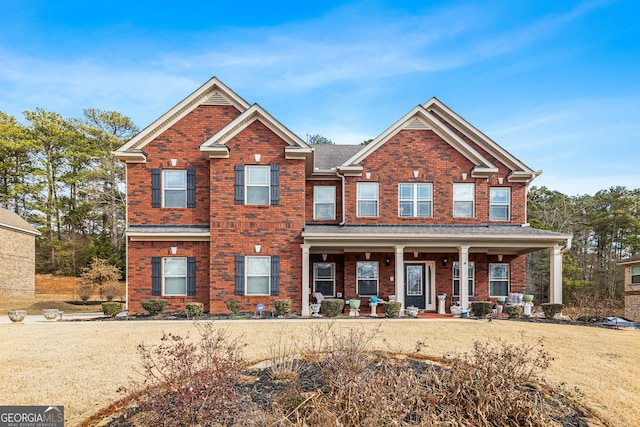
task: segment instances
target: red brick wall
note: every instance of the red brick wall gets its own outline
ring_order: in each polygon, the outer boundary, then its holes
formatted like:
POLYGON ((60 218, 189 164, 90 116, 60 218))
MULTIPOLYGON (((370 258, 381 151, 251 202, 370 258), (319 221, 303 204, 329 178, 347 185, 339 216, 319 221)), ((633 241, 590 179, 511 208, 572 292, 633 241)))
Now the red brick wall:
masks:
POLYGON ((230 148, 230 159, 211 159, 210 178, 211 220, 211 254, 210 265, 211 287, 211 312, 227 312, 225 302, 229 299, 237 299, 241 301, 243 311, 253 311, 259 302, 270 308, 274 299, 289 298, 293 301, 292 310, 301 311, 301 232, 304 225, 305 205, 305 160, 288 160, 283 156, 286 143, 260 122, 256 120, 226 145, 230 148), (256 165, 254 154, 261 154, 260 165, 280 164, 280 202, 278 206, 236 205, 234 201, 235 164, 256 165), (280 296, 235 296, 235 259, 236 255, 280 256, 280 296), (258 255, 254 250, 255 243, 263 247, 258 255))

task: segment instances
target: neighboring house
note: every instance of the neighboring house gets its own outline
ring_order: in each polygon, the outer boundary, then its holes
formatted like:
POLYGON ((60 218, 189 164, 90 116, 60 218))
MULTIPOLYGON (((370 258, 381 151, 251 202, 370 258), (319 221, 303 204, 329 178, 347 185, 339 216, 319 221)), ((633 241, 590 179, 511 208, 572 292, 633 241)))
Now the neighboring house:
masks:
POLYGON ((522 163, 435 98, 414 108, 366 146, 308 145, 256 103, 251 105, 214 77, 113 153, 127 165, 127 197, 128 309, 139 312, 141 300, 154 297, 169 299, 170 308, 183 309, 186 302, 201 301, 210 312, 227 312, 226 300, 240 299, 244 311, 254 311, 257 304, 271 305, 276 298, 291 298, 293 310, 308 315, 311 292, 348 298, 376 295, 386 299, 393 295, 404 304, 435 311, 437 294, 448 294, 447 306, 456 300, 466 307, 470 300, 494 300, 511 292, 525 291, 525 254, 544 249, 551 249, 550 301, 562 302, 562 250, 570 246, 571 236, 532 228, 526 223, 526 186, 539 174, 522 163))
POLYGON ((35 293, 35 238, 42 234, 18 215, 4 208, 0 208, 0 294, 5 296, 22 297, 33 297, 35 293))
POLYGON ((625 267, 625 312, 624 316, 631 320, 640 322, 640 255, 636 255, 619 264, 625 267))

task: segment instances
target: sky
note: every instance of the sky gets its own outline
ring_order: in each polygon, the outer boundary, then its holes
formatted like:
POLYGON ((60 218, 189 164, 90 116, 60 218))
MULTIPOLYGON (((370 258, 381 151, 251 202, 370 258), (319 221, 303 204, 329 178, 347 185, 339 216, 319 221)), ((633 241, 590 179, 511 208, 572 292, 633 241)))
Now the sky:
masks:
POLYGON ((614 186, 640 188, 640 5, 637 0, 535 1, 368 1, 342 2, 308 0, 304 2, 134 1, 98 1, 0 0, 0 110, 24 122, 23 112, 38 108, 81 119, 85 107, 118 112, 131 118, 140 129, 146 127, 214 75, 250 104, 257 103, 299 136, 320 134, 339 144, 356 144, 378 135, 406 113, 434 96, 533 169, 544 172, 531 184, 571 195, 593 194, 614 186))

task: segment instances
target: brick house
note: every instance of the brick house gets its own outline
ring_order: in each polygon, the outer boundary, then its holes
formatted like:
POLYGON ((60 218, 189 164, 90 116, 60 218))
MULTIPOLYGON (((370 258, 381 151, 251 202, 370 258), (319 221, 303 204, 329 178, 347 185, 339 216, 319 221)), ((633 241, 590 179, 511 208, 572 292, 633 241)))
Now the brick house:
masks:
POLYGON ((409 111, 368 145, 308 145, 257 104, 251 105, 214 77, 113 153, 127 166, 127 214, 128 302, 130 311, 140 311, 140 301, 157 296, 168 299, 171 309, 183 309, 186 302, 200 301, 209 312, 226 312, 226 300, 240 299, 244 311, 254 311, 257 304, 271 305, 275 298, 291 298, 293 310, 308 316, 311 293, 348 298, 393 295, 404 304, 435 311, 437 294, 447 294, 447 306, 456 301, 467 307, 470 300, 494 300, 511 292, 525 291, 525 253, 551 249, 551 301, 562 302, 562 251, 570 245, 572 236, 530 228, 526 222, 526 194, 528 184, 539 174, 522 163, 435 98, 409 111))
POLYGON ((0 208, 0 294, 17 297, 33 297, 35 293, 35 238, 42 234, 17 214, 4 208, 0 208))
POLYGON ((640 255, 635 255, 620 263, 624 268, 625 298, 625 309, 624 316, 631 320, 640 322, 640 255))

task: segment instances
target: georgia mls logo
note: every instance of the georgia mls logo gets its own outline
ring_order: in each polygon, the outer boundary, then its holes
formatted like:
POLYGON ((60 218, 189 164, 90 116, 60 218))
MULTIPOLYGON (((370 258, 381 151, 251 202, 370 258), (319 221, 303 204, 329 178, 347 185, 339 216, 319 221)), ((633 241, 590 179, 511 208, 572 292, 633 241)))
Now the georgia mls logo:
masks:
POLYGON ((64 406, 0 406, 0 427, 64 427, 64 406))

